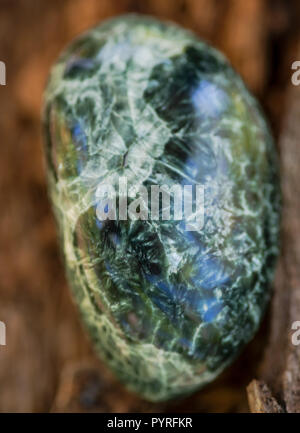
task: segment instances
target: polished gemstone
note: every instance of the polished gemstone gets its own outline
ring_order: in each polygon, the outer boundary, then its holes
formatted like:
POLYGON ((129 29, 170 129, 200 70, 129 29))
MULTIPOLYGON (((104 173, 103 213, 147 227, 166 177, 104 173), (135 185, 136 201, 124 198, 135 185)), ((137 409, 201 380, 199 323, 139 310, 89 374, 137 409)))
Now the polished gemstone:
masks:
POLYGON ((45 94, 44 125, 49 189, 60 232, 61 244, 68 276, 75 300, 97 351, 126 385, 149 400, 159 401, 187 394, 213 380, 236 356, 257 330, 270 295, 270 285, 278 252, 279 194, 276 156, 272 138, 258 104, 222 54, 180 27, 150 18, 131 15, 112 19, 82 35, 69 46, 53 67, 45 94))

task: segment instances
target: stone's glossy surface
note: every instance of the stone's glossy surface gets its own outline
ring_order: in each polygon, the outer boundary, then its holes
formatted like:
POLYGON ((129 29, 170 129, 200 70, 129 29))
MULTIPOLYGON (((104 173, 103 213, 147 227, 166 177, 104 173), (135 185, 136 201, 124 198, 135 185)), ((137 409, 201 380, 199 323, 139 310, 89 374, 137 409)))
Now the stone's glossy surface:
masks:
POLYGON ((125 16, 104 23, 75 40, 64 53, 54 67, 46 90, 44 123, 50 192, 60 230, 62 248, 70 281, 76 301, 97 350, 124 383, 146 398, 156 401, 171 398, 189 393, 215 378, 253 336, 258 327, 269 297, 269 285, 278 248, 279 193, 275 149, 263 116, 256 102, 222 54, 179 27, 140 16, 125 16), (99 221, 96 216, 97 186, 102 182, 116 186, 121 176, 126 176, 129 186, 197 183, 205 186, 205 224, 201 231, 186 231, 181 221, 99 221))

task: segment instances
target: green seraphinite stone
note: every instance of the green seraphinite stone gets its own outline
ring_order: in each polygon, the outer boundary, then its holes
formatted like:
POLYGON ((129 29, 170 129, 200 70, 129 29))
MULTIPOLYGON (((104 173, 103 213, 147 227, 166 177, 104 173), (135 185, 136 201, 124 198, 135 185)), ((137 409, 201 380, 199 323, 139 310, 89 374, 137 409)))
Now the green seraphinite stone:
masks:
POLYGON ((49 188, 60 231, 62 249, 71 286, 84 321, 97 351, 126 385, 149 400, 158 401, 186 394, 213 380, 236 356, 240 350, 253 336, 258 327, 269 298, 269 287, 278 250, 279 193, 275 149, 264 118, 256 102, 222 54, 180 27, 141 16, 123 16, 104 23, 81 36, 70 45, 53 67, 45 95, 44 121, 49 188), (102 182, 116 186, 121 176, 127 178, 128 187, 144 185, 200 184, 204 186, 204 228, 188 232, 180 220, 112 220, 100 221, 97 217, 97 188, 102 182))

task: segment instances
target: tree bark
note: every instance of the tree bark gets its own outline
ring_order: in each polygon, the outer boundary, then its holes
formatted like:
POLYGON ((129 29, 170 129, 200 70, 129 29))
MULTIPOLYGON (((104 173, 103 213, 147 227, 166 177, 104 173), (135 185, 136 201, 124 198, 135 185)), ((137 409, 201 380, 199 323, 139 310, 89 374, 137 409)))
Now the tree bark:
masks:
MULTIPOLYGON (((283 202, 282 223, 282 252, 276 278, 272 307, 271 330, 269 341, 261 369, 261 378, 270 388, 286 412, 300 412, 300 345, 294 345, 292 341, 292 324, 300 319, 300 187, 299 175, 300 161, 300 86, 290 86, 286 103, 286 115, 279 143, 281 158, 281 171, 283 202)), ((254 379, 248 387, 248 398, 251 411, 256 412, 258 407, 264 407, 266 412, 272 412, 272 406, 263 405, 263 394, 256 389, 265 389, 266 385, 260 382, 260 387, 254 379)), ((300 59, 300 43, 297 58, 300 59)))

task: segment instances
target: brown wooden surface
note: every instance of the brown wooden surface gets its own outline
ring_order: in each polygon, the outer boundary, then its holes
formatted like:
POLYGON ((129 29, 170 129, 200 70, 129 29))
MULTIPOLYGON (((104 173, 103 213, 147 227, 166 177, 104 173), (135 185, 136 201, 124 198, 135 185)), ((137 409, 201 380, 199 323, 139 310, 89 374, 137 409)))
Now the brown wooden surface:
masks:
MULTIPOLYGON (((269 338, 265 352, 265 356, 261 366, 260 376, 268 383, 280 402, 283 409, 288 412, 300 412, 300 345, 292 345, 292 322, 299 321, 300 315, 300 244, 299 240, 300 226, 300 185, 299 178, 300 156, 300 87, 291 86, 288 92, 286 100, 286 112, 279 142, 281 153, 281 169, 283 200, 282 229, 282 252, 278 268, 272 305, 272 311, 269 338)), ((252 381, 248 389, 248 394, 250 406, 253 399, 253 394, 251 390, 255 389, 255 381, 252 381)), ((299 42, 298 54, 297 58, 300 58, 300 44, 299 42)))
POLYGON ((290 87, 291 63, 300 59, 300 5, 299 0, 140 0, 0 0, 0 59, 7 64, 7 87, 0 87, 0 129, 1 133, 0 158, 0 319, 7 325, 7 346, 0 346, 0 411, 163 411, 234 412, 249 411, 246 386, 251 383, 248 388, 250 411, 270 411, 275 410, 300 411, 299 349, 291 345, 290 330, 292 321, 300 319, 299 295, 300 285, 300 229, 299 225, 300 201, 298 172, 300 176, 299 128, 300 106, 299 89, 290 87), (49 68, 62 48, 77 34, 105 18, 125 12, 141 12, 172 20, 190 28, 225 52, 233 64, 262 103, 270 120, 280 150, 285 208, 283 218, 283 250, 275 282, 275 295, 270 309, 259 333, 244 351, 234 365, 212 384, 185 400, 166 405, 155 405, 145 402, 126 391, 94 356, 90 344, 81 328, 75 308, 72 303, 59 256, 54 223, 46 192, 40 131, 41 96, 49 68), (262 382, 250 382, 258 377, 262 382))

